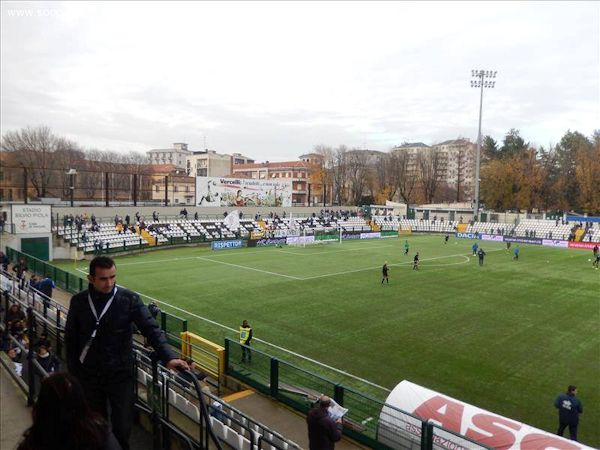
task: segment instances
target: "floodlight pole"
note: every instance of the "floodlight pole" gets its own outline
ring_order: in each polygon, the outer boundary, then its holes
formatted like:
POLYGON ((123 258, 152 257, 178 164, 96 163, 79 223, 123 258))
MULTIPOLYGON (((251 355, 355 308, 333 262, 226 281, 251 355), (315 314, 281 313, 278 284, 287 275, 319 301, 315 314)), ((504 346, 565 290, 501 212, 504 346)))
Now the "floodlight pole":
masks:
POLYGON ((480 101, 479 118, 478 131, 476 161, 475 186, 475 195, 474 220, 478 222, 479 216, 480 190, 480 167, 481 155, 482 133, 481 134, 482 117, 483 91, 484 87, 489 88, 493 88, 495 84, 495 81, 484 81, 484 77, 489 78, 495 78, 498 71, 482 70, 472 70, 472 76, 474 80, 471 80, 471 87, 480 88, 480 101))

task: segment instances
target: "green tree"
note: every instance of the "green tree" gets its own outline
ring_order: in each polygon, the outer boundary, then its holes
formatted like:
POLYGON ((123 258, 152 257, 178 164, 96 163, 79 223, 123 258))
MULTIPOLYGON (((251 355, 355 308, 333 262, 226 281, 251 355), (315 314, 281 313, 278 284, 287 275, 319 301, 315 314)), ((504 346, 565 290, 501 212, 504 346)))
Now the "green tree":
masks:
POLYGON ((564 135, 556 146, 557 162, 560 174, 557 184, 560 191, 560 197, 559 202, 562 210, 577 210, 580 208, 579 199, 579 183, 576 169, 578 156, 579 152, 589 152, 593 147, 592 142, 584 135, 576 131, 572 133, 569 129, 564 135))
POLYGON ((482 156, 484 160, 492 160, 500 158, 500 156, 497 142, 490 136, 488 135, 484 137, 482 145, 482 156))
POLYGON ((515 129, 511 129, 504 137, 503 144, 499 151, 499 156, 502 158, 509 158, 523 153, 529 149, 529 144, 524 141, 520 134, 519 130, 515 129))

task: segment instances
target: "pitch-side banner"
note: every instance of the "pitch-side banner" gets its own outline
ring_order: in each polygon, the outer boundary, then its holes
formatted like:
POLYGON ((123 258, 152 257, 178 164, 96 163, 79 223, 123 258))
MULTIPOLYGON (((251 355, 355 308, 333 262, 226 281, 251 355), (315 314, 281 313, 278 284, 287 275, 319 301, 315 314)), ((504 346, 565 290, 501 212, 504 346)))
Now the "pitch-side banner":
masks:
MULTIPOLYGON (((512 419, 506 418, 469 404, 404 380, 395 387, 386 400, 386 404, 390 405, 467 437, 491 448, 507 450, 594 450, 587 446, 535 428, 512 419)), ((410 432, 407 428, 414 428, 401 413, 391 408, 384 406, 381 414, 380 421, 385 420, 389 427, 394 426, 402 430, 410 432)), ((455 448, 450 441, 450 446, 444 445, 445 439, 440 438, 440 447, 455 448)), ((549 408, 554 409, 551 402, 549 408)))
POLYGON ((568 247, 571 248, 583 249, 592 250, 595 246, 599 246, 600 248, 600 243, 596 242, 568 242, 568 247))
POLYGON ((196 177, 196 200, 197 206, 206 207, 234 207, 255 206, 292 207, 292 181, 280 179, 254 179, 210 177, 196 177))

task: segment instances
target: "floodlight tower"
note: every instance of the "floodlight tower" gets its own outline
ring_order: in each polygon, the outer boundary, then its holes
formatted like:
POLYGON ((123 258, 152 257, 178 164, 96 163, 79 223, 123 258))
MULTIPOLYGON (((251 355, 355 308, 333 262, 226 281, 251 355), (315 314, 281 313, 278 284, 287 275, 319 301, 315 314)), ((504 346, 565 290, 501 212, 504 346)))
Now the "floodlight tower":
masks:
POLYGON ((497 71, 487 70, 472 70, 472 78, 470 83, 472 88, 480 88, 480 100, 479 121, 477 145, 475 184, 475 193, 474 220, 478 221, 479 217, 480 177, 480 158, 482 139, 481 130, 482 116, 483 92, 484 88, 495 88, 495 79, 497 75, 497 71))

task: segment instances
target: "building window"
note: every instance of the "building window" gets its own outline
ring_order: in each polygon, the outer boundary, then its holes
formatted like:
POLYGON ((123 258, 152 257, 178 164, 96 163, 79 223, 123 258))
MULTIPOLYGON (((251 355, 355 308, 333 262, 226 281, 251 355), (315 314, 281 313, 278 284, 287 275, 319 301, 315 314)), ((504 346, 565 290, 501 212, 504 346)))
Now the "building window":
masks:
POLYGON ((207 169, 205 168, 198 168, 197 171, 197 176, 207 177, 207 169))
POLYGON ((160 187, 157 183, 157 185, 155 185, 155 192, 159 192, 160 191, 160 187))
POLYGON ((174 192, 178 192, 178 186, 176 185, 174 185, 173 190, 174 188, 174 192))

